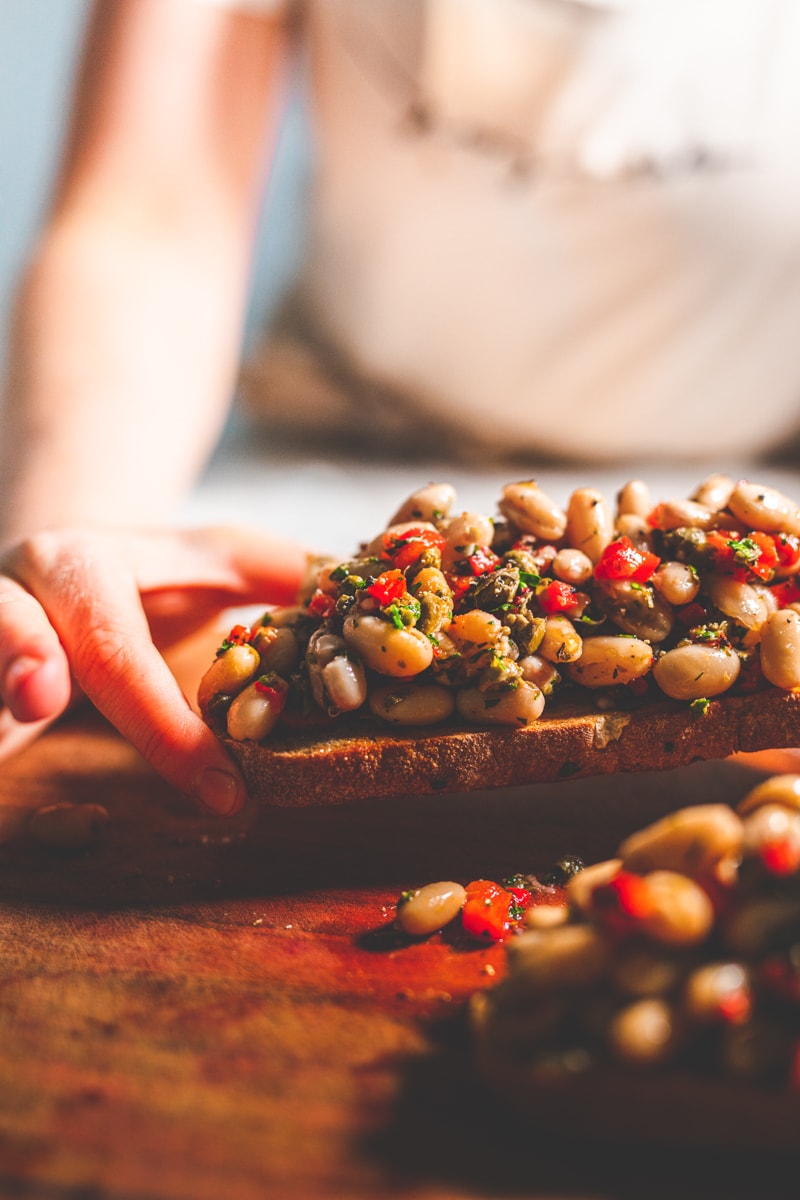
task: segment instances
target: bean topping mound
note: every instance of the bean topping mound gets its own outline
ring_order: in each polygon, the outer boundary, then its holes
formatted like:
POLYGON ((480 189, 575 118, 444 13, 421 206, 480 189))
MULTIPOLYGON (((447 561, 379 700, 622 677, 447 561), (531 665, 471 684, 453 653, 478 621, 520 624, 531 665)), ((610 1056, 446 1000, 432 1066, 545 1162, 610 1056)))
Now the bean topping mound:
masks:
POLYGON ((689 499, 653 502, 643 481, 626 483, 613 506, 594 488, 576 488, 563 509, 531 479, 504 486, 495 516, 455 509, 456 493, 449 484, 431 483, 407 498, 384 529, 346 562, 317 562, 295 606, 268 610, 254 626, 235 625, 199 684, 198 703, 205 721, 231 739, 262 741, 277 727, 323 726, 348 713, 400 727, 437 725, 453 719, 479 725, 530 726, 554 698, 578 694, 598 709, 631 708, 664 695, 687 705, 700 719, 713 698, 730 691, 800 688, 800 512, 794 502, 772 488, 716 475, 704 480, 689 499))
POLYGON ((566 881, 566 904, 552 923, 532 922, 507 944, 508 975, 497 987, 473 997, 471 1011, 479 1052, 485 1061, 508 1062, 524 1069, 529 1083, 571 1077, 611 1064, 640 1073, 666 1067, 800 1094, 800 774, 768 777, 747 794, 736 811, 720 803, 680 809, 622 842, 616 858, 578 870, 566 881))

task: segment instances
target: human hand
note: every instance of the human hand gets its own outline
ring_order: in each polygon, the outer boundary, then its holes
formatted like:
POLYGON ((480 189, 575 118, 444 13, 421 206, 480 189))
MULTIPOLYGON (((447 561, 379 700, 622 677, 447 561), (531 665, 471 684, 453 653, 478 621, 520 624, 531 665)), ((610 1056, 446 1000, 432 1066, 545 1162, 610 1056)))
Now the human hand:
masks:
POLYGON ((210 528, 113 534, 98 531, 56 530, 35 535, 7 549, 0 561, 0 759, 15 751, 59 717, 75 697, 83 692, 169 783, 218 814, 231 815, 245 802, 245 788, 237 769, 218 740, 192 709, 162 655, 227 607, 250 603, 293 603, 309 557, 303 548, 251 529, 210 528))

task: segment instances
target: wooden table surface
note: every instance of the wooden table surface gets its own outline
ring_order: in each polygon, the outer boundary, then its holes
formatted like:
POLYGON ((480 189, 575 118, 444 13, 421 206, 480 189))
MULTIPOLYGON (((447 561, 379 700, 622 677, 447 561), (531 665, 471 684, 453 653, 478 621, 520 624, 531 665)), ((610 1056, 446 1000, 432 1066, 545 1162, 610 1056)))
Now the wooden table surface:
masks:
POLYGON ((469 1197, 796 1197, 799 1187, 777 1159, 603 1147, 544 1134, 509 1115, 473 1076, 464 1021, 464 998, 503 972, 502 950, 460 946, 440 936, 409 946, 391 928, 395 901, 401 889, 435 879, 489 877, 543 867, 566 850, 593 859, 611 852, 623 833, 691 797, 736 798, 753 781, 752 767, 735 764, 701 765, 666 775, 565 783, 502 793, 383 801, 327 808, 251 810, 233 822, 199 816, 94 715, 72 718, 3 768, 0 780, 0 1195, 78 1200, 307 1198, 453 1200, 469 1197), (96 845, 78 852, 58 852, 36 845, 25 828, 31 808, 61 799, 105 804, 112 819, 96 845))

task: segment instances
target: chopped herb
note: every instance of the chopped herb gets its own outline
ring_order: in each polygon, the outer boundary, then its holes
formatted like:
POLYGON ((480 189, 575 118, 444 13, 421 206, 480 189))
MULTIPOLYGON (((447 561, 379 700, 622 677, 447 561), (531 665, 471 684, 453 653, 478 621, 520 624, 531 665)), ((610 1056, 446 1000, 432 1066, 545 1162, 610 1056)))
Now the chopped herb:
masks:
POLYGON ((689 708, 693 719, 699 719, 706 715, 710 704, 710 699, 704 697, 694 699, 690 704, 689 708))

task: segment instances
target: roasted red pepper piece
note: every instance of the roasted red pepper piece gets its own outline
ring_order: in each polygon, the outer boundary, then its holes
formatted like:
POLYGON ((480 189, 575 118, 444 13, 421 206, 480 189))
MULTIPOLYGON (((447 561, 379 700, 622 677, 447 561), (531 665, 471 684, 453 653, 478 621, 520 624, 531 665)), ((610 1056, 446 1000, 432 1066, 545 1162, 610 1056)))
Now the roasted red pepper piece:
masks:
POLYGON ((515 922, 510 915, 511 893, 500 885, 490 880, 476 880, 466 886, 467 897, 462 910, 462 922, 464 930, 471 936, 481 940, 502 941, 510 933, 515 922))
POLYGON ((643 877, 621 870, 612 880, 596 887, 592 893, 591 906, 592 912, 604 926, 618 933, 626 933, 634 931, 639 921, 651 914, 653 910, 653 905, 646 881, 643 877))
POLYGON ((577 611, 585 601, 585 596, 577 591, 572 585, 556 580, 551 580, 537 590, 537 601, 541 611, 547 615, 568 614, 577 611))
POLYGON ((335 598, 319 590, 314 593, 307 607, 309 613, 323 620, 331 616, 336 611, 336 602, 335 598))
POLYGON ((595 567, 594 574, 596 579, 612 581, 629 580, 633 582, 645 583, 650 579, 661 561, 659 557, 649 551, 639 551, 626 535, 608 544, 595 567))
POLYGON ((441 550, 445 542, 444 535, 435 530, 430 530, 419 527, 412 527, 401 534, 388 533, 384 535, 383 542, 385 556, 391 560, 397 568, 404 570, 414 565, 419 559, 426 549, 433 548, 441 550))
POLYGON ((400 569, 394 569, 382 573, 374 582, 367 587, 366 592, 377 599, 382 608, 395 603, 407 594, 406 577, 400 569))

